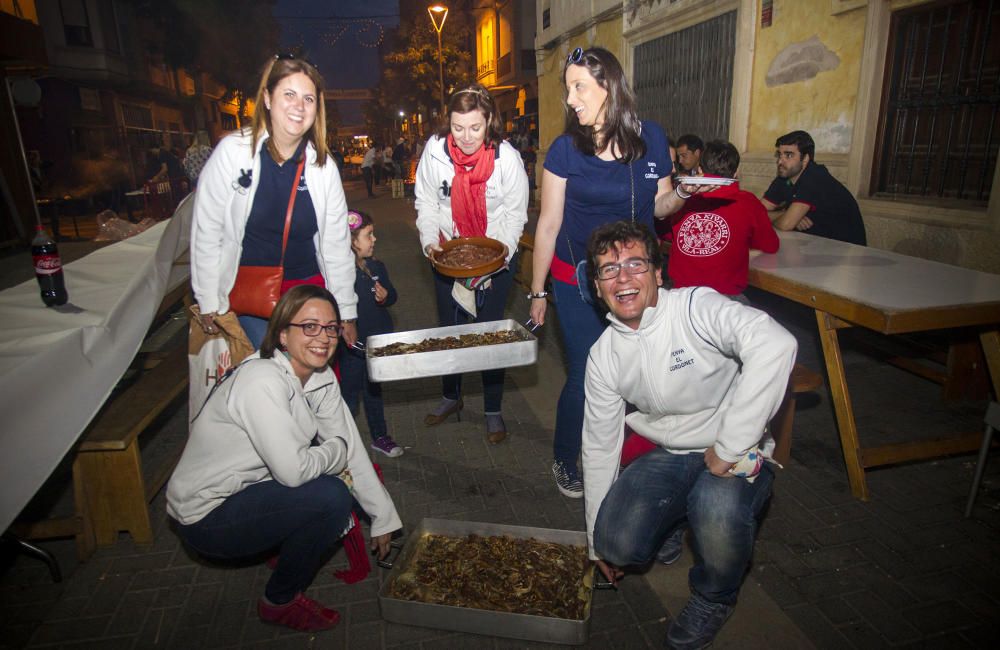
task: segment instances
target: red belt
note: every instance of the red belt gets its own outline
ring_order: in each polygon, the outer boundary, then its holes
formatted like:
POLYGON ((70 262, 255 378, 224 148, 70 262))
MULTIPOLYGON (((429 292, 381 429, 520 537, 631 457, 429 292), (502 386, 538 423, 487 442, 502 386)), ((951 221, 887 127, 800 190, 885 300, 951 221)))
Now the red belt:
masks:
POLYGON ((576 286, 578 283, 576 277, 576 270, 574 266, 562 260, 554 255, 550 267, 550 272, 553 278, 567 284, 576 286))

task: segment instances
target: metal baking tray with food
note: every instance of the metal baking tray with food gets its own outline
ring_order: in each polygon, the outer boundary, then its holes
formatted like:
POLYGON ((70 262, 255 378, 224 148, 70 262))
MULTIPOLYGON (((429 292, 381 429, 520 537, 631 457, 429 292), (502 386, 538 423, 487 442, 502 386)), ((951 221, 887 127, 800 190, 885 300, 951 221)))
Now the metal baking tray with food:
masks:
POLYGON ((522 366, 533 364, 537 359, 537 338, 514 319, 503 320, 409 331, 370 336, 366 342, 368 375, 371 381, 380 382, 439 376, 475 371, 522 366), (372 350, 394 343, 418 343, 426 339, 501 331, 514 330, 523 336, 525 340, 508 343, 385 356, 372 356, 372 350))
POLYGON ((574 620, 427 603, 399 599, 388 596, 394 579, 406 571, 423 536, 431 534, 462 537, 472 534, 483 536, 507 536, 517 539, 533 539, 571 546, 587 546, 586 533, 573 531, 464 521, 424 518, 416 529, 410 533, 393 565, 391 573, 382 585, 378 596, 382 617, 389 622, 485 635, 549 643, 584 645, 588 639, 593 581, 593 571, 586 571, 583 580, 587 598, 583 620, 574 620))

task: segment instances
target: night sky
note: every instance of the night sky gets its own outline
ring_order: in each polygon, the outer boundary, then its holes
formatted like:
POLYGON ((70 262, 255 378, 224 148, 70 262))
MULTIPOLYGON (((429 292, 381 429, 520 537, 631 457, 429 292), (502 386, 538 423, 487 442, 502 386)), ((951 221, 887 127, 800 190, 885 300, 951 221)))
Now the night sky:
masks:
MULTIPOLYGON (((282 26, 281 43, 283 48, 295 50, 317 65, 324 78, 328 89, 370 88, 379 81, 379 44, 388 31, 399 24, 399 0, 278 0, 274 9, 274 15, 282 26)), ((338 106, 344 124, 362 123, 361 103, 340 101, 338 106)))

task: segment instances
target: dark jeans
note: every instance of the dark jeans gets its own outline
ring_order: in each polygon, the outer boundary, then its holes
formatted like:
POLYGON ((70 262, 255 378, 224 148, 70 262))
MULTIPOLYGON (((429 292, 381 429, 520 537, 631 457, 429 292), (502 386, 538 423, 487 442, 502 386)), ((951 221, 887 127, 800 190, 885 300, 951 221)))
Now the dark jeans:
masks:
POLYGON ((686 520, 693 534, 695 562, 689 574, 690 588, 711 602, 734 605, 752 554, 759 516, 770 495, 774 474, 766 463, 753 483, 741 478, 713 476, 705 467, 703 453, 672 454, 658 447, 630 463, 614 483, 601 505, 594 527, 594 551, 603 559, 619 567, 644 565, 650 561, 676 527, 686 520))
MULTIPOLYGON (((482 291, 477 291, 477 317, 473 319, 457 305, 451 295, 454 279, 435 272, 435 288, 440 326, 449 326, 474 322, 478 323, 503 319, 505 307, 519 260, 519 253, 515 253, 507 270, 491 276, 492 286, 482 291)), ((484 389, 484 413, 500 413, 502 400, 505 371, 502 369, 482 371, 482 381, 484 389)), ((461 375, 448 375, 443 378, 443 396, 456 401, 461 395, 461 375)))
POLYGON ((584 301, 579 287, 553 279, 552 286, 567 363, 567 378, 558 401, 553 446, 553 459, 575 465, 581 449, 585 396, 584 388, 586 365, 590 349, 604 331, 607 323, 604 312, 584 301))
POLYGON ((254 350, 258 350, 260 347, 266 332, 269 320, 253 316, 245 315, 239 315, 238 320, 254 350))
POLYGON ((366 187, 368 195, 371 196, 373 193, 373 174, 372 167, 362 167, 361 169, 363 177, 366 187))
POLYGON ((365 356, 342 345, 339 349, 338 354, 340 373, 340 386, 343 399, 353 416, 357 416, 359 404, 359 395, 363 403, 369 430, 373 440, 385 435, 387 431, 387 426, 384 414, 384 406, 380 384, 368 381, 367 367, 365 356))
POLYGON ((349 521, 353 499, 344 482, 334 476, 323 475, 298 487, 288 487, 271 480, 252 485, 227 498, 204 518, 193 524, 176 526, 177 533, 188 546, 205 557, 226 560, 246 558, 267 553, 277 548, 279 552, 278 564, 265 587, 265 596, 275 604, 286 603, 308 587, 347 527, 349 521))

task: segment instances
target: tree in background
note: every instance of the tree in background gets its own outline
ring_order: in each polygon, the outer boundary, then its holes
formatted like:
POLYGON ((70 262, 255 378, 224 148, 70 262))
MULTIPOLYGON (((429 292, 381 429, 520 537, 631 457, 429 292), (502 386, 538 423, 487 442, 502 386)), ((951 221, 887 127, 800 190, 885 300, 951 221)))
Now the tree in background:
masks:
MULTIPOLYGON (((431 112, 437 113, 440 102, 437 37, 424 3, 404 3, 400 2, 400 23, 394 39, 383 55, 381 80, 373 90, 373 99, 365 105, 365 117, 370 134, 391 133, 400 110, 410 114, 417 112, 424 114, 424 122, 433 130, 434 124, 430 118, 431 112)), ((445 93, 446 99, 455 88, 475 79, 471 40, 474 22, 469 12, 468 2, 448 2, 450 9, 442 34, 445 93)))
MULTIPOLYGON (((262 66, 277 51, 280 28, 272 13, 275 0, 245 0, 237 4, 223 0, 137 0, 136 9, 138 15, 147 19, 157 28, 158 43, 151 44, 160 51, 166 64, 189 71, 195 79, 195 96, 202 96, 200 73, 205 73, 225 87, 224 101, 236 99, 241 126, 245 124, 247 103, 256 93, 262 66)), ((199 128, 204 126, 204 118, 199 109, 196 116, 199 128)))

